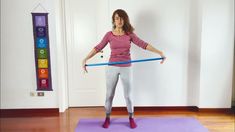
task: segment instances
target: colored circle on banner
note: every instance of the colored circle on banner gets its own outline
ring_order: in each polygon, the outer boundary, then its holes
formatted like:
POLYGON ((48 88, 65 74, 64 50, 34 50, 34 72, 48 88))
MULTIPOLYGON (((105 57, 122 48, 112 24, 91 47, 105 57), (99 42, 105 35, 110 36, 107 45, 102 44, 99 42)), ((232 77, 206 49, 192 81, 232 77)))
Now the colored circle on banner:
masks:
POLYGON ((45 16, 35 16, 35 20, 36 24, 34 25, 39 26, 46 26, 46 20, 45 16))
POLYGON ((38 70, 38 77, 41 78, 48 78, 48 69, 44 69, 40 68, 38 70))
POLYGON ((48 68, 48 60, 46 59, 38 59, 38 68, 48 68))
POLYGON ((47 41, 48 42, 46 37, 38 37, 36 40, 36 47, 39 48, 47 48, 47 43, 48 45, 47 41))
POLYGON ((44 59, 48 57, 47 55, 48 55, 47 49, 37 49, 37 55, 39 59, 44 59))
POLYGON ((46 35, 46 27, 36 27, 36 33, 37 37, 45 37, 46 35))
POLYGON ((48 88, 48 79, 39 79, 39 84, 40 88, 48 88))

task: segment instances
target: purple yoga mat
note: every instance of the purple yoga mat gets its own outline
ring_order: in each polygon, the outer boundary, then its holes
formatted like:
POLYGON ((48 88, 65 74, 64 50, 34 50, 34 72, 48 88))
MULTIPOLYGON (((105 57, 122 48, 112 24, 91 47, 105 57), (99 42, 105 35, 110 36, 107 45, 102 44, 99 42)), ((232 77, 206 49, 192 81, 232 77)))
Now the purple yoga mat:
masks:
POLYGON ((76 128, 75 127, 75 132, 209 132, 206 128, 201 125, 199 121, 198 122, 195 118, 185 117, 159 117, 155 118, 136 118, 135 120, 138 126, 134 129, 129 128, 129 119, 127 118, 111 118, 111 122, 110 127, 106 129, 102 127, 102 122, 103 124, 104 119, 83 119, 79 120, 79 121, 76 128))

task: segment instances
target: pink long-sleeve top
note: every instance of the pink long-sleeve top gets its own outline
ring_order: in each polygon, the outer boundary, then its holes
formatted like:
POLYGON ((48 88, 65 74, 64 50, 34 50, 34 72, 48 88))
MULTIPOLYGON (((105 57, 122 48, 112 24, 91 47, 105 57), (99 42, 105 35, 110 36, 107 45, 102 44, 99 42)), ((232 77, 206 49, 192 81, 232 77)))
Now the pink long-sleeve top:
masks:
MULTIPOLYGON (((148 44, 133 33, 129 34, 121 35, 122 36, 117 36, 112 33, 112 31, 108 31, 110 32, 107 32, 100 43, 94 47, 97 52, 101 51, 108 43, 110 44, 111 52, 111 53, 110 57, 109 62, 115 62, 126 61, 130 61, 131 59, 130 50, 131 46, 131 42, 132 42, 138 46, 144 49, 146 49, 146 48, 148 44)), ((111 65, 114 66, 123 67, 127 67, 131 66, 131 63, 127 63, 129 64, 121 64, 111 65)))

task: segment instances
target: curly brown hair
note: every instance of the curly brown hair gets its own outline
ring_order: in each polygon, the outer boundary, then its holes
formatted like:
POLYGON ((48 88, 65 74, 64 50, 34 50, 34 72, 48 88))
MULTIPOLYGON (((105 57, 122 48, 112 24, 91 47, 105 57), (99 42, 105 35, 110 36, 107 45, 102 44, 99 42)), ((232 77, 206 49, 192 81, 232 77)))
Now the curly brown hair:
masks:
POLYGON ((114 23, 115 17, 115 16, 117 13, 119 17, 123 19, 124 22, 123 29, 125 32, 125 33, 129 34, 133 33, 134 29, 130 23, 129 18, 126 12, 122 9, 118 9, 114 11, 112 17, 112 19, 113 29, 117 28, 116 27, 114 23))

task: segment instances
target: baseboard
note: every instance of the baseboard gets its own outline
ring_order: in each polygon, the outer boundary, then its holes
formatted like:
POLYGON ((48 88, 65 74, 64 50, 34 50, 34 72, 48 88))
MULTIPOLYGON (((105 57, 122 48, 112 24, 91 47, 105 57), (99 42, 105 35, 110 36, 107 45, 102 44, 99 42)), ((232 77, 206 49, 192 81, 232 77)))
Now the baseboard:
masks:
MULTIPOLYGON (((158 107, 149 107, 149 106, 147 107, 143 106, 145 107, 134 107, 135 111, 152 111, 150 110, 159 111, 198 111, 198 107, 194 106, 174 106, 160 107, 156 106, 158 107)), ((112 111, 121 111, 126 110, 126 107, 114 107, 113 106, 112 111)))
POLYGON ((59 109, 57 108, 46 108, 41 109, 0 109, 0 116, 1 118, 8 117, 40 117, 47 116, 45 117, 52 116, 59 116, 59 109))
POLYGON ((233 102, 232 100, 232 106, 235 107, 235 98, 233 102))
MULTIPOLYGON (((192 112, 209 113, 233 113, 233 111, 235 108, 234 109, 232 108, 199 108, 196 106, 168 106, 164 107, 135 107, 135 112, 142 111, 181 111, 188 112, 186 111, 192 112)), ((113 107, 112 110, 114 112, 127 111, 126 107, 113 107)))
MULTIPOLYGON (((149 111, 176 111, 191 112, 208 113, 235 113, 235 106, 234 106, 231 108, 199 108, 196 106, 168 106, 166 107, 135 107, 135 112, 144 111, 148 112, 149 111)), ((46 109, 0 109, 0 118, 9 117, 38 117, 59 116, 59 109, 57 108, 50 108, 46 109)), ((118 114, 126 113, 127 110, 126 107, 113 107, 112 110, 115 113, 120 113, 118 114)))
POLYGON ((205 113, 233 113, 233 109, 231 108, 200 108, 198 112, 205 113))
POLYGON ((234 115, 235 113, 235 106, 232 106, 232 111, 234 115))

